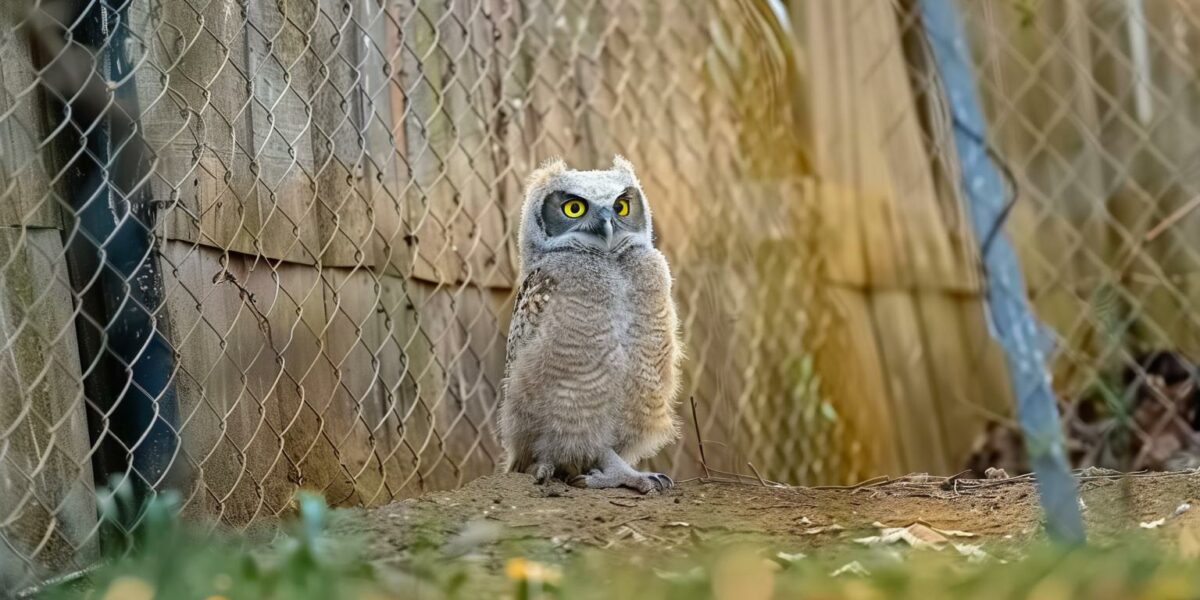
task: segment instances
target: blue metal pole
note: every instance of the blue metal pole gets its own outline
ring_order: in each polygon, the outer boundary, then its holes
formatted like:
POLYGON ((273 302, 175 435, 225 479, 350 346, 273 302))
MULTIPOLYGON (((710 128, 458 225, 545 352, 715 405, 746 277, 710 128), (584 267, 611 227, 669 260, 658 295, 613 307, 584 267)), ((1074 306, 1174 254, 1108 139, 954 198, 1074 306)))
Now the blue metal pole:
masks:
POLYGON ((986 308, 991 333, 1005 351, 1012 389, 1016 397, 1018 418, 1036 477, 1046 518, 1046 529, 1053 540, 1066 543, 1081 543, 1086 539, 1074 479, 1069 473, 1055 396, 1052 389, 1038 323, 1031 310, 1017 257, 1009 239, 995 227, 1007 216, 1005 184, 986 147, 986 126, 976 89, 965 31, 953 0, 920 0, 921 16, 954 121, 954 143, 960 162, 962 188, 969 205, 970 219, 980 250, 986 276, 986 308))
POLYGON ((89 422, 97 449, 93 463, 97 481, 103 485, 111 475, 130 474, 138 494, 174 485, 173 475, 179 467, 178 405, 174 382, 174 352, 167 338, 165 299, 154 234, 155 210, 149 185, 153 159, 143 140, 130 42, 129 0, 116 2, 84 0, 75 3, 81 16, 74 32, 76 42, 96 49, 94 64, 62 60, 66 69, 93 69, 109 85, 56 90, 69 96, 62 115, 87 136, 69 139, 71 157, 64 183, 74 219, 66 238, 70 268, 80 308, 77 327, 89 401, 89 422), (81 140, 86 151, 77 152, 81 140))

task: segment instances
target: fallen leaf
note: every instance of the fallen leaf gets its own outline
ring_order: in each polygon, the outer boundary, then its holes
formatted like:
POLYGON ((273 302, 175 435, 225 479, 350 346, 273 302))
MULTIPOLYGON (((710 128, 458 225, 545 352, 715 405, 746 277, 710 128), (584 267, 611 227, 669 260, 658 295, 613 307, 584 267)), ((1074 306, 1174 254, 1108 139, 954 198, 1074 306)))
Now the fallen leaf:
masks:
POLYGON ((1148 522, 1142 522, 1138 525, 1144 529, 1155 529, 1159 527, 1165 523, 1166 518, 1161 518, 1156 520, 1148 522))
POLYGON ((870 576, 870 572, 857 561, 853 561, 846 564, 830 573, 830 577, 839 577, 845 575, 859 576, 862 577, 870 576))
POLYGON ((647 537, 631 527, 624 525, 618 529, 616 533, 616 539, 623 539, 627 537, 638 543, 646 541, 647 537))
MULTIPOLYGON (((958 530, 946 529, 942 529, 929 526, 930 529, 946 537, 952 537, 971 538, 978 537, 976 533, 958 530)), ((927 525, 927 524, 921 523, 927 525)))
MULTIPOLYGON (((978 563, 986 561, 993 558, 983 550, 981 545, 963 544, 953 544, 956 551, 962 556, 967 557, 969 563, 978 563)), ((1006 561, 999 561, 1003 563, 1006 561)))
POLYGON ((945 536, 950 537, 971 538, 978 537, 978 534, 959 530, 950 530, 936 529, 933 530, 945 536))
POLYGON ((820 526, 807 529, 802 533, 805 535, 812 535, 830 532, 840 531, 845 528, 837 524, 831 524, 826 526, 820 526))
POLYGON ((903 530, 908 532, 911 537, 927 544, 941 544, 948 541, 945 535, 934 529, 926 525, 919 523, 914 523, 903 530))
POLYGON ((879 535, 860 538, 853 541, 861 544, 870 546, 879 545, 888 545, 903 541, 913 548, 930 548, 938 550, 949 541, 944 535, 925 525, 919 523, 915 523, 907 527, 883 528, 879 535))
POLYGON ((697 566, 685 572, 678 572, 664 571, 657 569, 652 570, 656 576, 664 580, 677 583, 691 582, 703 579, 704 573, 703 569, 697 566))
POLYGON ((460 556, 468 553, 480 547, 498 540, 502 537, 504 527, 493 522, 485 521, 470 521, 444 545, 443 552, 451 556, 460 556))
POLYGON ((777 552, 776 557, 788 563, 794 563, 807 558, 807 555, 800 553, 795 553, 777 552))

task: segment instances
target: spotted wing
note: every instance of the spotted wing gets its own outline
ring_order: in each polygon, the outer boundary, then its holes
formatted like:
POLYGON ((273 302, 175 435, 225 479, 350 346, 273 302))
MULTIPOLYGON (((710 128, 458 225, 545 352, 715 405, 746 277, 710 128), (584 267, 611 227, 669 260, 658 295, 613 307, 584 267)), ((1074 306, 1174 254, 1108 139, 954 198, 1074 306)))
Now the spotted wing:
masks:
POLYGON ((540 269, 535 269, 524 279, 518 290, 514 306, 507 342, 505 372, 507 376, 512 363, 525 344, 535 335, 539 323, 550 300, 556 284, 553 278, 540 269))

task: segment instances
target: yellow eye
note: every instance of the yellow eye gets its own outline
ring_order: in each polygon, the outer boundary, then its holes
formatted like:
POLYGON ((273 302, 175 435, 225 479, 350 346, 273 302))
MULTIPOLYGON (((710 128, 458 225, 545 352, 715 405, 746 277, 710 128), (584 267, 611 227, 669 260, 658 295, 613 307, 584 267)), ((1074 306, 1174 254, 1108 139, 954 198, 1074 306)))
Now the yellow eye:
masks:
POLYGON ((587 206, 585 202, 579 199, 570 199, 562 205, 562 210, 565 216, 569 218, 576 219, 582 217, 587 211, 587 206))
POLYGON ((619 198, 616 203, 616 215, 623 217, 628 216, 630 209, 630 203, 628 199, 624 198, 619 198))

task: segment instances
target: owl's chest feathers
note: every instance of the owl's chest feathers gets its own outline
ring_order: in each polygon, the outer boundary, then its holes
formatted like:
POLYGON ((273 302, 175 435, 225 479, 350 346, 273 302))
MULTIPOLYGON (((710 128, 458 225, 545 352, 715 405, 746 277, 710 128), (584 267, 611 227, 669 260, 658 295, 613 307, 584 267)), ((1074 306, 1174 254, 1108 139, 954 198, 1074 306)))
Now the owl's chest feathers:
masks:
POLYGON ((624 380, 649 358, 643 355, 650 342, 647 337, 659 337, 665 330, 653 321, 670 297, 656 286, 651 269, 644 268, 643 257, 634 255, 621 258, 581 257, 573 264, 563 261, 562 268, 555 276, 558 286, 546 312, 552 322, 545 330, 546 341, 567 355, 560 358, 579 365, 585 372, 600 368, 619 375, 616 380, 624 380))
POLYGON ((561 280, 547 312, 552 317, 553 325, 547 333, 557 336, 564 341, 579 342, 596 351, 623 347, 629 338, 632 322, 630 309, 636 289, 628 279, 605 269, 596 269, 582 274, 577 272, 568 280, 561 280))

